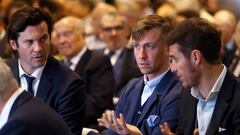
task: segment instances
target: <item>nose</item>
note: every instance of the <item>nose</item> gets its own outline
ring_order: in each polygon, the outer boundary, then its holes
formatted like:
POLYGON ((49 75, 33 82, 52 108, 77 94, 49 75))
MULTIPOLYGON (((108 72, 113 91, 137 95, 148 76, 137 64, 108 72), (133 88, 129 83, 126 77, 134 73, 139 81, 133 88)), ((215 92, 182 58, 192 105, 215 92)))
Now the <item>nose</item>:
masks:
POLYGON ((142 48, 139 48, 139 52, 138 55, 140 59, 145 59, 147 56, 146 51, 144 47, 140 47, 142 48))
POLYGON ((111 31, 111 35, 114 36, 116 35, 117 31, 116 29, 112 29, 111 31))
POLYGON ((33 49, 36 53, 37 52, 41 50, 42 50, 42 46, 40 42, 36 42, 33 49))
POLYGON ((175 73, 176 71, 176 69, 174 65, 172 64, 170 64, 170 68, 171 72, 175 73))

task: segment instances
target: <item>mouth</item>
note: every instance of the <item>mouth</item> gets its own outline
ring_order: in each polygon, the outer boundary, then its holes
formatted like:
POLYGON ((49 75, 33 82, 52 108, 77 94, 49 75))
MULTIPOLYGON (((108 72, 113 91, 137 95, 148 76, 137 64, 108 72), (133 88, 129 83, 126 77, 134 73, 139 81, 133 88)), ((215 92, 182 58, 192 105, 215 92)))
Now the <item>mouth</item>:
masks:
POLYGON ((39 61, 43 61, 44 59, 45 58, 41 55, 42 56, 37 56, 33 57, 34 60, 39 61))

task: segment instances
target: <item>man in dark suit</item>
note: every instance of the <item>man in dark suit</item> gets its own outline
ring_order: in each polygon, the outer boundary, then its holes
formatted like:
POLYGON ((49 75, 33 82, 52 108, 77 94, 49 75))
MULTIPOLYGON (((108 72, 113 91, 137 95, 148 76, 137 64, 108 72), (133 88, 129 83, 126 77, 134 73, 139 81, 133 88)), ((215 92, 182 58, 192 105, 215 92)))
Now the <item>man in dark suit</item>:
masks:
POLYGON ((83 23, 81 19, 74 17, 69 16, 63 18, 55 23, 54 27, 54 31, 56 35, 55 44, 60 54, 64 56, 64 63, 70 62, 69 68, 70 68, 81 76, 84 80, 87 88, 86 95, 87 102, 86 105, 86 111, 84 127, 90 128, 99 129, 97 118, 101 117, 101 114, 107 109, 113 109, 113 104, 112 100, 114 89, 114 81, 112 67, 109 58, 100 52, 94 51, 89 50, 85 45, 85 38, 83 28, 83 23))
MULTIPOLYGON (((167 42, 169 46, 169 52, 171 64, 171 71, 176 73, 185 88, 190 87, 191 89, 183 92, 180 114, 179 128, 177 130, 177 134, 184 134, 188 135, 195 134, 205 135, 228 134, 240 134, 240 98, 239 100, 240 92, 240 80, 235 77, 231 72, 227 70, 226 66, 222 64, 220 54, 221 43, 219 32, 204 20, 197 18, 192 18, 181 23, 168 35, 167 42), (193 130, 198 127, 198 132, 193 130)), ((165 123, 161 128, 165 135, 172 134, 165 123)))
POLYGON ((51 108, 46 104, 35 98, 30 94, 25 91, 24 89, 20 88, 10 69, 4 61, 0 57, 0 77, 1 75, 0 84, 0 105, 1 103, 0 110, 0 135, 73 135, 69 128, 60 116, 51 108))
POLYGON ((7 30, 8 40, 10 44, 12 49, 17 57, 17 59, 11 59, 8 63, 15 76, 23 88, 28 90, 28 92, 37 97, 46 103, 56 111, 66 122, 74 134, 81 134, 82 129, 84 120, 85 106, 85 87, 82 79, 75 73, 60 63, 49 55, 50 47, 50 34, 52 29, 51 20, 50 16, 42 10, 35 8, 30 7, 26 7, 17 11, 11 16, 9 25, 7 30))
POLYGON ((103 131, 107 134, 132 134, 137 132, 146 135, 161 135, 159 125, 166 121, 170 124, 171 129, 175 129, 177 125, 179 112, 179 100, 180 94, 183 88, 177 78, 174 74, 170 72, 169 68, 169 64, 167 50, 167 46, 165 41, 165 37, 171 29, 170 23, 161 17, 157 15, 149 15, 139 20, 133 30, 132 35, 134 51, 135 57, 139 68, 144 75, 144 76, 139 78, 133 79, 127 84, 118 103, 116 107, 116 115, 114 112, 110 113, 104 113, 102 118, 98 120, 100 125, 102 125, 112 130, 103 131), (137 131, 132 131, 133 129, 137 129, 137 131))
POLYGON ((128 40, 127 35, 128 37, 128 28, 126 18, 123 16, 117 13, 107 13, 102 16, 100 21, 101 27, 100 37, 106 44, 106 48, 103 53, 110 57, 111 63, 113 67, 114 75, 115 80, 116 90, 113 95, 118 98, 121 94, 123 87, 127 84, 129 80, 133 79, 133 78, 142 76, 142 75, 137 66, 136 61, 134 57, 133 50, 126 47, 128 40))
POLYGON ((234 75, 240 78, 240 20, 239 20, 236 26, 236 29, 234 35, 234 40, 235 48, 233 50, 229 51, 226 53, 225 54, 223 58, 223 62, 234 75))

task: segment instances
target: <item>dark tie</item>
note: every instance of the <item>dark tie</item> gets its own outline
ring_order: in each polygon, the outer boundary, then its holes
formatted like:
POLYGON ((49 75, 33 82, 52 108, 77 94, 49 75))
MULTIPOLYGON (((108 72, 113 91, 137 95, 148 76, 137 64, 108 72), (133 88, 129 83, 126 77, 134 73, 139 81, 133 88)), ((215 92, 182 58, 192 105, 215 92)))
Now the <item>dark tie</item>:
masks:
POLYGON ((69 60, 67 60, 63 63, 68 67, 70 67, 72 64, 73 63, 69 60))
POLYGON ((110 58, 116 53, 113 51, 108 51, 110 52, 106 55, 110 58))
POLYGON ((34 95, 32 84, 34 79, 36 78, 32 77, 31 77, 25 74, 22 76, 24 76, 27 82, 28 86, 28 92, 33 95, 34 95))

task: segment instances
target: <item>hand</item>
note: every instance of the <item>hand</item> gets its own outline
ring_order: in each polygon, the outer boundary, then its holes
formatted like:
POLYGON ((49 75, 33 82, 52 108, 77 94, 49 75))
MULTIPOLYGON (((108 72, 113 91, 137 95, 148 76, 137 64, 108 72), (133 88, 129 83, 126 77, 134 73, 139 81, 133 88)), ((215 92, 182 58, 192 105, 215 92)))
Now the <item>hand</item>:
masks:
POLYGON ((176 134, 172 133, 167 123, 168 122, 164 122, 161 126, 160 124, 160 129, 163 135, 174 135, 176 134))
MULTIPOLYGON (((163 125, 160 125, 160 128, 163 135, 174 135, 176 134, 172 133, 167 123, 165 121, 163 125)), ((196 128, 193 133, 193 135, 199 135, 199 132, 197 128, 196 128)))
POLYGON ((193 135, 199 135, 199 132, 197 128, 195 129, 194 130, 193 135))
POLYGON ((102 117, 103 118, 98 119, 98 121, 100 126, 105 126, 107 128, 112 130, 121 135, 142 135, 141 131, 135 126, 128 124, 127 124, 123 115, 124 114, 120 114, 120 118, 118 118, 116 117, 116 113, 113 111, 110 112, 112 113, 106 112, 104 113, 102 117))

